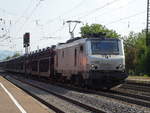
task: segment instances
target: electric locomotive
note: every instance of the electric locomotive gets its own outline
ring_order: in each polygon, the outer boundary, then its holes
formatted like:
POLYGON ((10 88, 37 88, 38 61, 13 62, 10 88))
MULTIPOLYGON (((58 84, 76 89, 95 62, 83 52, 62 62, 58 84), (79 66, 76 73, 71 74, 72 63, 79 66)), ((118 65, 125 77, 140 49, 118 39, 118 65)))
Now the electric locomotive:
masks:
POLYGON ((55 74, 63 77, 63 78, 73 82, 74 83, 82 86, 86 86, 94 88, 106 88, 108 89, 120 84, 124 82, 125 78, 127 78, 127 74, 125 72, 125 57, 124 53, 123 40, 115 38, 96 38, 90 37, 92 38, 78 38, 70 40, 66 43, 58 45, 56 48, 55 63, 55 74))

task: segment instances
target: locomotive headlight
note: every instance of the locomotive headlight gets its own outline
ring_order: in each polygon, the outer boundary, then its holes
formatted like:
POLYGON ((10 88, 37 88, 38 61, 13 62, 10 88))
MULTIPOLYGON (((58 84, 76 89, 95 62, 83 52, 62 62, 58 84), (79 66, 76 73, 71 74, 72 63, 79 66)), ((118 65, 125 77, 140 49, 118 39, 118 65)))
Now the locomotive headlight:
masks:
POLYGON ((93 64, 91 64, 91 69, 93 70, 95 70, 99 67, 93 64))
POLYGON ((123 67, 123 65, 121 63, 120 65, 115 68, 118 69, 122 69, 123 67))
POLYGON ((123 68, 123 65, 121 64, 120 63, 119 68, 123 68))
POLYGON ((94 68, 96 66, 93 64, 92 63, 91 68, 94 68))

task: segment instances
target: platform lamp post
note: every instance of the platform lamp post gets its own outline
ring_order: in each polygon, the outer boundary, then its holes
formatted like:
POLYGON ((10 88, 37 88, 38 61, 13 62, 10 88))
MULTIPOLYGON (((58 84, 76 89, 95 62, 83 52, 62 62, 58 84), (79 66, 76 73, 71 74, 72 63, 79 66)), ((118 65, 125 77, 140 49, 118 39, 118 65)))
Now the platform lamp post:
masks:
POLYGON ((24 63, 25 68, 24 66, 25 70, 25 76, 28 77, 27 72, 26 66, 27 68, 26 63, 26 58, 28 55, 30 43, 30 33, 28 32, 24 34, 23 37, 23 43, 25 50, 25 56, 24 61, 25 65, 24 63))

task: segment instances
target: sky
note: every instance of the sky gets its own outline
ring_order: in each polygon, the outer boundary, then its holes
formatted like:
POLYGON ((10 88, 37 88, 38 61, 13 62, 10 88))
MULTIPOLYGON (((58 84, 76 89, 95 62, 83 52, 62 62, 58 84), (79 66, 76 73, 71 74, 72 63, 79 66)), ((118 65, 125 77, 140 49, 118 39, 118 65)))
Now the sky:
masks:
MULTIPOLYGON (((80 36, 80 28, 88 22, 89 25, 95 23, 105 25, 107 28, 112 29, 123 36, 128 35, 130 31, 139 32, 146 27, 146 8, 147 0, 1 0, 0 3, 0 50, 8 50, 17 52, 24 53, 23 42, 23 34, 26 32, 30 32, 31 37, 30 38, 30 51, 32 51, 50 46, 59 43, 64 42, 70 38, 70 35, 68 31, 68 24, 65 22, 68 20, 78 20, 83 22, 78 24, 74 32, 75 36, 80 36)), ((72 28, 74 25, 72 23, 72 28)))

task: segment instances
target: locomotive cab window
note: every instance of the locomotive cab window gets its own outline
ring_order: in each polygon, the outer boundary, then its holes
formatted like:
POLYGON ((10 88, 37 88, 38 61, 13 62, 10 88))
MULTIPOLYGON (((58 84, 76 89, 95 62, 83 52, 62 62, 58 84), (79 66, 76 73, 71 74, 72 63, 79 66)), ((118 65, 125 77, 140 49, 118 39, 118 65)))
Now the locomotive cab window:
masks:
POLYGON ((118 55, 119 53, 118 41, 116 40, 104 40, 102 41, 92 41, 91 44, 92 54, 109 54, 118 55))

